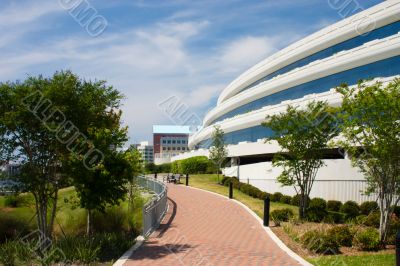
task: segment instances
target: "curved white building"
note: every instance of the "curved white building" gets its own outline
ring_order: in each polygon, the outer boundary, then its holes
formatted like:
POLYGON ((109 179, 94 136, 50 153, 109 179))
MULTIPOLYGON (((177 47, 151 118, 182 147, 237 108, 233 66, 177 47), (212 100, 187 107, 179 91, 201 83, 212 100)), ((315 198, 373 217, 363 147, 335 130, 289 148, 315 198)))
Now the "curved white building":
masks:
MULTIPOLYGON (((333 105, 340 105, 342 99, 333 88, 343 83, 354 85, 361 79, 378 79, 386 82, 391 80, 400 73, 400 0, 389 0, 325 28, 291 45, 254 66, 245 72, 227 86, 219 97, 217 106, 205 116, 202 129, 190 138, 189 145, 193 151, 174 158, 175 160, 198 155, 207 155, 211 137, 215 124, 224 130, 230 157, 236 158, 240 165, 225 169, 227 175, 235 175, 269 192, 280 191, 287 194, 295 194, 291 187, 282 188, 275 180, 282 170, 272 167, 271 160, 274 153, 280 149, 276 144, 265 144, 263 140, 271 135, 271 131, 261 125, 267 115, 285 111, 288 104, 301 106, 312 100, 324 100, 333 105)), ((327 166, 320 170, 311 195, 330 199, 363 201, 367 197, 361 196, 360 191, 365 185, 363 177, 337 149, 327 151, 325 159, 327 166)))

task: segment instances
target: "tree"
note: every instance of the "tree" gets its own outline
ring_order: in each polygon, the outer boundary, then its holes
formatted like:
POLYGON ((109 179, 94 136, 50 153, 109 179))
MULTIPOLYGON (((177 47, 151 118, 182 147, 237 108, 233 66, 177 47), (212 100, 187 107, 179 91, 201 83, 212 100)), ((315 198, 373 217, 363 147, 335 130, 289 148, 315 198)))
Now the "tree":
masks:
POLYGON ((153 174, 157 173, 157 165, 156 165, 153 163, 149 163, 145 164, 145 171, 148 173, 155 173, 153 174))
POLYGON ((358 167, 364 175, 368 183, 367 194, 376 193, 380 210, 380 240, 384 246, 390 225, 390 218, 393 211, 392 204, 397 205, 400 199, 400 83, 400 79, 396 79, 386 86, 379 82, 372 84, 368 84, 364 82, 360 82, 356 88, 350 88, 346 85, 337 88, 337 91, 343 95, 343 101, 341 109, 341 122, 343 139, 339 142, 347 151, 353 164, 358 167))
POLYGON ((224 141, 224 133, 222 129, 218 126, 214 126, 214 131, 212 137, 212 144, 210 150, 209 149, 210 155, 210 160, 213 161, 217 168, 217 179, 219 183, 219 174, 223 165, 227 158, 228 154, 224 141))
MULTIPOLYGON (((88 137, 110 127, 116 120, 111 118, 119 115, 116 111, 122 98, 119 92, 106 85, 104 81, 85 81, 68 71, 56 72, 51 78, 37 77, 30 77, 21 82, 10 82, 0 84, 0 138, 2 146, 5 145, 7 153, 7 159, 16 161, 21 164, 21 173, 18 178, 27 190, 34 195, 38 227, 44 239, 50 240, 52 236, 57 207, 58 192, 59 188, 71 182, 68 164, 72 158, 79 161, 85 168, 94 170, 103 167, 103 154, 88 137)), ((76 185, 78 180, 73 180, 76 185)), ((91 190, 90 186, 85 188, 91 190)))
MULTIPOLYGON (((127 171, 128 171, 129 182, 128 203, 128 213, 132 213, 133 209, 134 199, 134 192, 135 178, 139 176, 143 171, 143 165, 142 156, 140 152, 132 145, 125 153, 125 158, 127 161, 129 166, 127 171)), ((129 226, 131 226, 131 223, 129 223, 129 226)))
POLYGON ((337 135, 336 119, 333 115, 333 110, 324 102, 310 102, 303 110, 289 105, 286 112, 275 115, 268 116, 266 120, 262 125, 271 129, 274 133, 267 141, 273 140, 278 142, 282 150, 276 154, 273 159, 273 165, 282 167, 283 171, 277 180, 284 186, 293 186, 300 198, 299 217, 304 220, 308 203, 308 199, 319 168, 324 165, 323 159, 323 153, 327 146, 328 141, 332 138, 337 135))
POLYGON ((125 185, 131 180, 131 166, 124 152, 117 150, 121 149, 126 140, 126 129, 117 127, 107 129, 101 128, 90 131, 89 136, 94 145, 102 151, 104 158, 102 162, 93 167, 89 168, 84 165, 79 157, 71 156, 69 163, 69 173, 73 180, 73 184, 79 198, 80 207, 87 209, 87 223, 86 232, 89 236, 92 232, 92 217, 94 210, 104 212, 107 206, 119 205, 126 197, 127 190, 125 185))

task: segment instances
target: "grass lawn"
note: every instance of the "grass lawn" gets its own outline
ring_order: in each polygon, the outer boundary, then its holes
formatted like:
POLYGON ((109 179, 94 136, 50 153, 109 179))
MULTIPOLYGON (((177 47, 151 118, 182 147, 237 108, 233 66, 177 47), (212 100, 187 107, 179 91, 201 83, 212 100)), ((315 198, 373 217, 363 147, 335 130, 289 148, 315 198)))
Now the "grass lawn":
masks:
MULTIPOLYGON (((84 233, 86 226, 86 210, 79 207, 79 203, 74 187, 67 187, 69 188, 60 189, 57 204, 57 213, 54 230, 56 235, 60 235, 64 233, 67 235, 75 235, 84 233)), ((36 228, 36 224, 35 205, 33 195, 29 193, 23 193, 18 196, 18 207, 15 208, 7 207, 5 203, 6 196, 0 196, 0 216, 7 216, 28 224, 31 229, 36 228)), ((151 200, 152 196, 145 193, 140 192, 140 196, 137 196, 134 201, 134 212, 130 215, 134 223, 134 227, 140 229, 142 226, 142 207, 147 201, 151 200)), ((118 212, 128 212, 128 202, 124 201, 118 206, 107 208, 107 214, 103 218, 107 219, 119 218, 116 216, 120 216, 118 212)))
POLYGON ((311 263, 318 266, 346 265, 357 266, 377 266, 375 265, 384 266, 390 266, 395 265, 395 254, 375 254, 371 255, 367 254, 366 255, 356 256, 346 256, 342 255, 332 256, 322 256, 317 258, 309 259, 307 260, 311 263))
MULTIPOLYGON (((202 175, 190 175, 189 184, 190 186, 210 191, 223 195, 228 196, 228 188, 217 183, 217 174, 204 174, 202 175)), ((263 200, 257 199, 247 195, 236 189, 234 189, 233 194, 234 199, 238 200, 247 206, 257 214, 261 218, 263 218, 263 214, 264 204, 263 200)), ((298 211, 298 207, 286 204, 271 202, 270 207, 270 211, 277 209, 288 208, 292 209, 297 216, 298 211)), ((220 180, 222 177, 220 174, 220 180)), ((182 182, 186 182, 183 179, 182 182)))

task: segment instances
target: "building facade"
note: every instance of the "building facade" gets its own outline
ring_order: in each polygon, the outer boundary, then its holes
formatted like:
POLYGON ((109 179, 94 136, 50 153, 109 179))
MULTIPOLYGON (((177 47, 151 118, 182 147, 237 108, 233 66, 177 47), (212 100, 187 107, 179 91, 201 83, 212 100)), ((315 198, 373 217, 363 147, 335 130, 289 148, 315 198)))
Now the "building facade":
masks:
POLYGON ((154 161, 154 150, 152 145, 151 144, 150 146, 148 141, 143 141, 138 144, 136 144, 134 145, 137 150, 141 153, 143 162, 146 164, 147 163, 153 163, 154 161))
MULTIPOLYGON (((273 132, 261 125, 267 115, 277 114, 285 111, 288 105, 303 106, 313 100, 325 101, 334 106, 340 106, 342 98, 334 89, 342 83, 354 85, 361 79, 389 82, 400 75, 400 1, 389 0, 325 28, 285 48, 246 71, 226 87, 219 96, 217 105, 204 117, 202 129, 190 138, 189 146, 196 151, 172 158, 174 160, 199 155, 207 155, 214 126, 219 125, 225 133, 225 139, 233 165, 225 170, 225 174, 238 176, 242 181, 250 183, 268 192, 280 192, 293 195, 296 191, 291 187, 282 187, 275 179, 283 170, 272 166, 272 156, 281 148, 275 143, 265 143, 264 139, 271 136, 273 132)), ((327 151, 324 159, 326 166, 319 171, 311 196, 328 199, 364 201, 371 198, 361 195, 360 191, 366 186, 365 180, 358 170, 352 167, 349 159, 338 148, 327 151)))
POLYGON ((155 164, 159 164, 166 163, 170 162, 172 157, 176 156, 189 150, 188 146, 190 129, 189 130, 189 126, 178 126, 158 125, 154 125, 153 128, 154 157, 155 164))

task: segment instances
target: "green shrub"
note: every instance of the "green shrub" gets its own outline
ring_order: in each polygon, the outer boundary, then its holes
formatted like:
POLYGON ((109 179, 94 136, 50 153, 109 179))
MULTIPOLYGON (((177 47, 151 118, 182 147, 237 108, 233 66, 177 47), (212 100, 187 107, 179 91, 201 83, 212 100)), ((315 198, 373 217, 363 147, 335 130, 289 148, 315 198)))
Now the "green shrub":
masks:
POLYGON ((5 199, 4 203, 5 207, 15 208, 18 207, 21 201, 21 200, 18 195, 12 194, 13 195, 9 195, 5 197, 5 199))
POLYGON ((274 202, 279 202, 281 198, 283 195, 283 194, 279 192, 274 192, 276 193, 272 194, 270 200, 274 202))
POLYGON ((236 189, 240 189, 240 187, 243 183, 240 182, 236 177, 232 177, 231 180, 233 183, 233 187, 236 189))
POLYGON ((359 230, 355 235, 353 241, 353 246, 360 250, 365 251, 371 251, 378 250, 381 246, 379 237, 379 233, 376 229, 372 228, 364 228, 366 229, 359 230))
POLYGON ((379 228, 380 224, 380 213, 379 211, 375 211, 366 216, 363 224, 367 226, 379 228))
POLYGON ((203 156, 198 156, 196 157, 192 157, 181 161, 181 173, 184 174, 204 174, 206 171, 209 164, 209 161, 207 157, 203 156))
POLYGON ((400 219, 395 216, 392 216, 390 223, 390 226, 387 238, 387 244, 394 245, 395 243, 396 235, 397 233, 400 229, 400 219))
POLYGON ((211 162, 210 161, 207 157, 203 156, 197 156, 189 158, 172 162, 170 166, 171 171, 175 173, 186 174, 203 174, 207 172, 207 171, 210 167, 211 162))
POLYGON ((328 211, 339 212, 340 210, 341 205, 342 207, 342 202, 340 201, 333 200, 329 200, 328 202, 327 200, 327 209, 328 211))
POLYGON ((309 203, 309 205, 306 212, 306 216, 307 220, 314 222, 318 222, 322 221, 327 214, 326 207, 326 202, 324 199, 320 198, 313 198, 309 203))
POLYGON ((2 213, 0 216, 0 243, 4 242, 4 241, 13 239, 18 235, 24 235, 28 233, 30 229, 30 227, 28 223, 29 222, 24 219, 15 217, 10 215, 6 213, 2 213))
POLYGON ((170 173, 171 171, 171 165, 172 167, 171 163, 163 163, 165 164, 157 165, 154 167, 156 168, 158 173, 170 173))
POLYGON ((259 193, 263 192, 259 189, 251 185, 250 184, 249 195, 250 196, 252 196, 254 198, 258 198, 259 193))
POLYGON ((367 218, 367 216, 363 214, 356 216, 353 221, 355 224, 360 225, 364 225, 367 218))
POLYGON ((288 208, 283 208, 285 209, 279 209, 272 211, 270 215, 271 219, 272 220, 273 220, 276 226, 280 226, 281 221, 282 222, 286 222, 291 218, 294 216, 293 212, 292 210, 288 208))
MULTIPOLYGON (((65 256, 68 261, 86 263, 91 263, 101 261, 109 261, 118 259, 122 253, 129 249, 134 243, 135 236, 123 233, 102 233, 100 234, 96 234, 90 237, 84 236, 77 236, 71 237, 71 236, 59 239, 56 243, 56 247, 62 250, 65 256)), ((56 258, 53 262, 60 262, 56 258)))
POLYGON ((332 223, 339 224, 344 222, 345 218, 345 214, 338 212, 328 211, 326 217, 324 217, 323 221, 327 223, 332 223))
POLYGON ((396 216, 396 217, 400 219, 400 206, 392 206, 393 212, 396 216))
POLYGON ((222 176, 224 177, 220 180, 220 184, 225 185, 223 186, 228 186, 231 179, 231 177, 226 176, 222 176))
MULTIPOLYGON (((86 263, 90 263, 99 261, 100 254, 101 248, 101 244, 96 237, 76 236, 70 237, 72 236, 68 236, 60 239, 56 242, 57 247, 61 249, 64 253, 65 257, 68 261, 86 263)), ((54 262, 58 262, 57 260, 54 262)))
POLYGON ((106 209, 105 213, 97 212, 93 212, 93 216, 92 220, 93 230, 95 232, 113 232, 128 231, 128 215, 125 209, 124 209, 119 206, 114 206, 106 209))
POLYGON ((8 266, 21 265, 27 265, 31 263, 34 258, 33 256, 32 249, 30 246, 17 240, 13 240, 11 241, 7 241, 4 243, 0 245, 0 265, 8 266))
POLYGON ((368 215, 374 211, 379 211, 378 204, 374 201, 365 201, 367 202, 363 202, 360 206, 360 210, 361 214, 368 215))
POLYGON ((321 254, 337 254, 339 251, 339 245, 335 238, 331 235, 329 235, 321 231, 317 230, 310 230, 303 234, 300 239, 302 246, 307 249, 321 254))
POLYGON ((345 214, 346 215, 346 219, 350 219, 354 218, 360 214, 360 209, 357 203, 353 201, 347 201, 341 206, 340 211, 340 212, 345 214))
POLYGON ((258 198, 262 200, 263 200, 270 196, 270 194, 266 192, 262 191, 258 194, 258 198))
POLYGON ((342 226, 335 226, 331 228, 327 231, 327 234, 334 239, 335 239, 339 246, 351 247, 352 243, 352 240, 354 236, 349 227, 345 225, 340 225, 342 226))
POLYGON ((292 199, 292 197, 287 195, 283 195, 280 200, 281 203, 286 204, 290 204, 290 203, 292 199))
MULTIPOLYGON (((300 206, 300 194, 296 194, 298 195, 293 196, 291 201, 291 205, 298 206, 300 206)), ((311 198, 307 197, 308 198, 308 202, 311 200, 309 199, 311 198)))
POLYGON ((243 193, 248 195, 251 188, 251 185, 244 183, 243 182, 240 186, 240 191, 243 192, 243 193))

